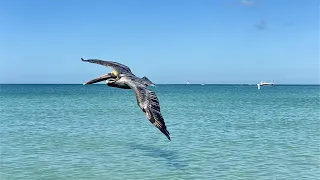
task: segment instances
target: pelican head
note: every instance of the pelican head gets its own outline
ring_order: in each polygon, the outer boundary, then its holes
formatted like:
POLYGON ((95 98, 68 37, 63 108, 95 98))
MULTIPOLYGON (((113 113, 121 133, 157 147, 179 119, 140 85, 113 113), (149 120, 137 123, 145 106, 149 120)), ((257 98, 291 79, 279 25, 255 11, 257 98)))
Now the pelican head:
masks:
POLYGON ((110 74, 114 75, 115 76, 119 76, 120 75, 119 72, 114 70, 114 72, 113 70, 110 74))
POLYGON ((107 75, 109 75, 106 79, 106 84, 109 85, 110 85, 116 82, 117 80, 116 76, 117 78, 119 74, 117 71, 112 71, 112 72, 107 75))

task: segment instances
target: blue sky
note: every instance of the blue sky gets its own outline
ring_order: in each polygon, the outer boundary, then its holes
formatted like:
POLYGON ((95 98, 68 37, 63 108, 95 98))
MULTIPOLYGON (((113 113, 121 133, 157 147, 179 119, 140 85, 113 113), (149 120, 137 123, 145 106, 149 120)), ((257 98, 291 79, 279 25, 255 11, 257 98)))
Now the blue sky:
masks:
POLYGON ((0 83, 72 83, 81 84, 86 81, 101 75, 112 70, 102 66, 81 62, 80 58, 97 58, 116 61, 128 65, 137 76, 146 76, 156 83, 184 83, 188 80, 192 83, 257 83, 261 80, 272 81, 279 83, 319 83, 319 40, 319 1, 315 0, 300 1, 288 0, 220 0, 151 0, 84 1, 40 0, 1 0, 0 5, 0 51, 1 55, 0 66, 0 83))

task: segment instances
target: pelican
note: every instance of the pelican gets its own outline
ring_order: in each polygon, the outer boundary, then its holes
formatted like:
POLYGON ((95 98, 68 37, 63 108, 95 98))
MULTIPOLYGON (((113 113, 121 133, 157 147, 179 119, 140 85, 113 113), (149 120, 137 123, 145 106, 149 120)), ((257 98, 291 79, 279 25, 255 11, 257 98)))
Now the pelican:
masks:
POLYGON ((98 59, 90 59, 84 60, 86 59, 81 58, 82 61, 92 63, 103 65, 113 69, 113 71, 111 72, 84 83, 84 85, 91 84, 103 81, 106 81, 106 85, 113 87, 125 89, 131 89, 135 92, 137 103, 141 110, 145 113, 148 120, 157 128, 170 140, 171 140, 169 131, 168 131, 162 115, 160 109, 160 104, 155 92, 152 91, 146 88, 149 86, 154 86, 156 85, 146 77, 139 78, 132 73, 129 67, 119 63, 111 61, 106 61, 98 59))

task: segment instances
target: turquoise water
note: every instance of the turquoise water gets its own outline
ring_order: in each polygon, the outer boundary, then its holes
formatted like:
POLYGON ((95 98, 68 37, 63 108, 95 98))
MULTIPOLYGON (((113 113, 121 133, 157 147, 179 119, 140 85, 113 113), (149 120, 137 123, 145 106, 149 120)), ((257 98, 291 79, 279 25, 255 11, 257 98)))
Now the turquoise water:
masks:
POLYGON ((259 90, 254 86, 226 85, 159 85, 154 88, 160 101, 161 109, 172 138, 171 142, 148 121, 137 105, 134 93, 130 90, 116 89, 101 85, 1 85, 1 161, 0 174, 1 180, 36 180, 57 179, 61 180, 102 179, 232 179, 320 179, 320 86, 283 86, 263 87, 259 90))

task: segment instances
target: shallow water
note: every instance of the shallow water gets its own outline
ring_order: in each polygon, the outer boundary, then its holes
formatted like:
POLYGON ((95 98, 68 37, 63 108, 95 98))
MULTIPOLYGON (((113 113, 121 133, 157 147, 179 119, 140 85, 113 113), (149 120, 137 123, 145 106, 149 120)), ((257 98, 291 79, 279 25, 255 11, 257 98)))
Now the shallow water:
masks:
POLYGON ((149 122, 137 105, 134 93, 130 90, 111 88, 104 85, 0 85, 1 113, 1 157, 0 178, 11 180, 84 179, 222 179, 320 179, 320 86, 281 86, 263 87, 259 90, 254 86, 228 85, 160 85, 150 88, 156 91, 167 127, 171 134, 172 141, 168 141, 166 137, 149 122))

